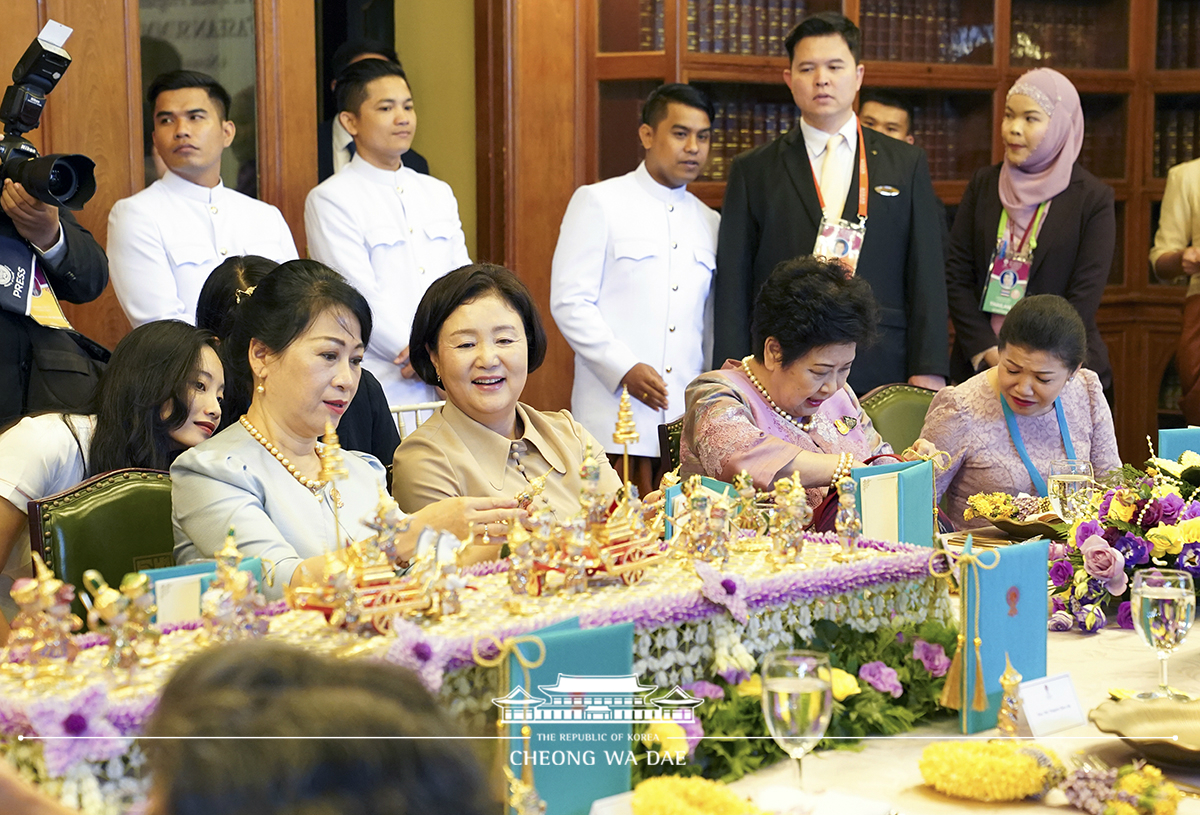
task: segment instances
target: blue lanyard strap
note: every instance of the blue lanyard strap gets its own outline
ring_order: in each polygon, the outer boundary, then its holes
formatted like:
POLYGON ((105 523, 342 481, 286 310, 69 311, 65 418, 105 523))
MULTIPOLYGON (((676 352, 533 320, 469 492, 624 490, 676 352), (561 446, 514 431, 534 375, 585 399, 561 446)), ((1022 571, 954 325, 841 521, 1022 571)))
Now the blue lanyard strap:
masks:
MULTIPOLYGON (((1045 497, 1049 494, 1045 480, 1034 466, 1028 454, 1014 414, 1006 398, 1001 393, 1000 398, 1009 434, 1039 496, 1045 497)), ((1055 410, 1065 452, 1068 459, 1074 459, 1075 455, 1064 413, 1061 397, 1055 399, 1055 410)))

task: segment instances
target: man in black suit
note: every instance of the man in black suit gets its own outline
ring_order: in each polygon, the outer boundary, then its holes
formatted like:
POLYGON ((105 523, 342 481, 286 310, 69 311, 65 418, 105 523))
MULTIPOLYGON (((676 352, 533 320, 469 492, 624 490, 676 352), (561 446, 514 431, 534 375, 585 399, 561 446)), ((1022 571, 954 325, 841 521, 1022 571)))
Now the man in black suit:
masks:
POLYGON ((881 341, 875 348, 860 349, 848 382, 860 394, 882 384, 905 381, 926 387, 943 387, 948 369, 947 304, 939 211, 923 150, 859 126, 852 107, 865 70, 859 61, 860 31, 840 13, 821 13, 804 19, 785 40, 791 64, 783 75, 802 114, 801 122, 785 136, 734 159, 726 189, 719 236, 716 277, 714 366, 749 353, 750 315, 757 290, 778 262, 813 252, 822 220, 860 221, 860 188, 866 189, 866 223, 856 273, 870 282, 881 309, 881 341), (864 149, 867 172, 864 178, 859 168, 864 149), (825 179, 824 194, 819 193, 817 178, 825 179))
MULTIPOLYGON (((354 140, 340 124, 336 116, 332 119, 319 123, 317 136, 318 150, 318 183, 322 182, 350 161, 354 154, 354 140)), ((332 60, 332 74, 335 78, 331 83, 331 89, 336 90, 336 78, 349 65, 362 59, 375 58, 400 64, 396 51, 380 41, 372 40, 347 41, 335 51, 332 60)), ((416 172, 429 175, 429 166, 427 160, 414 150, 410 149, 404 154, 403 164, 416 172)))
MULTIPOLYGON (((0 308, 0 424, 25 412, 60 409, 67 410, 79 409, 90 396, 95 383, 96 369, 73 338, 73 332, 41 325, 32 318, 0 308)), ((35 199, 20 185, 7 178, 0 193, 0 241, 21 242, 29 247, 30 256, 36 249, 37 265, 58 299, 81 304, 98 298, 108 283, 108 263, 105 253, 88 231, 79 225, 69 213, 35 199)))

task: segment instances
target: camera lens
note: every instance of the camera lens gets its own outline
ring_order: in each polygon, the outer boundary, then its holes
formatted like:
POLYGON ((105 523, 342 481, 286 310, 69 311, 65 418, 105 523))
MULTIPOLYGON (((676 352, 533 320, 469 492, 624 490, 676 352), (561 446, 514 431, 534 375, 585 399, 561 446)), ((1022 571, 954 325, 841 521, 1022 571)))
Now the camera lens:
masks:
POLYGON ((62 200, 71 198, 79 185, 74 172, 70 167, 60 163, 56 163, 49 175, 47 187, 51 195, 57 199, 62 200))

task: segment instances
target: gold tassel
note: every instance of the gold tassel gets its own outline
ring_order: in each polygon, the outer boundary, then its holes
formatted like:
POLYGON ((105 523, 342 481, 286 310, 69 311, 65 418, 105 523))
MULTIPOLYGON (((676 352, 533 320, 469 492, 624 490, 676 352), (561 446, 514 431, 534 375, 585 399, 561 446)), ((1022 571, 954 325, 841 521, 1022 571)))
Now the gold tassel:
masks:
POLYGON ((981 645, 981 639, 977 637, 974 639, 975 659, 975 683, 972 705, 972 709, 976 711, 986 711, 988 707, 987 695, 985 689, 980 651, 981 645))
POLYGON ((965 637, 960 633, 958 637, 958 645, 945 678, 944 686, 939 701, 942 706, 951 709, 962 709, 962 693, 960 688, 963 668, 962 664, 965 642, 965 637))

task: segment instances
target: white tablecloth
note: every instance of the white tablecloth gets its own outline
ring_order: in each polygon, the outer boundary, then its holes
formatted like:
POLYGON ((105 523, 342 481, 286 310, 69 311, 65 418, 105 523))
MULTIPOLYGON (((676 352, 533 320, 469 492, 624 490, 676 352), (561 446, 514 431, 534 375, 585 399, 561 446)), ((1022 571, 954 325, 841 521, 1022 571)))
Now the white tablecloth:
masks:
MULTIPOLYGON (((902 815, 947 815, 969 809, 992 813, 1027 813, 1058 804, 1064 813, 1074 812, 1057 793, 1043 805, 1026 802, 1010 804, 974 804, 943 796, 924 785, 917 764, 922 750, 930 741, 954 739, 958 734, 955 720, 918 728, 907 736, 867 740, 861 752, 835 750, 810 755, 803 760, 804 785, 809 792, 831 791, 837 815, 873 815, 894 810, 902 815)), ((1089 637, 1075 632, 1049 634, 1048 674, 1070 673, 1085 714, 1107 699, 1109 687, 1149 691, 1157 686, 1157 659, 1133 632, 1113 628, 1089 637)), ((1055 751, 1065 762, 1078 752, 1095 753, 1115 766, 1133 759, 1137 754, 1117 738, 1100 732, 1089 722, 1083 726, 1037 741, 1055 751)), ((1170 660, 1170 685, 1187 692, 1200 694, 1200 633, 1194 634, 1170 660)), ((794 784, 795 771, 789 762, 782 762, 730 785, 748 797, 766 786, 794 784)), ((629 815, 627 799, 607 808, 593 807, 593 815, 629 815)), ((1200 799, 1184 798, 1178 811, 1184 815, 1200 815, 1200 799)), ((1200 787, 1200 766, 1192 774, 1172 773, 1181 780, 1200 787)), ((1200 717, 1200 702, 1196 703, 1196 715, 1200 717)))

